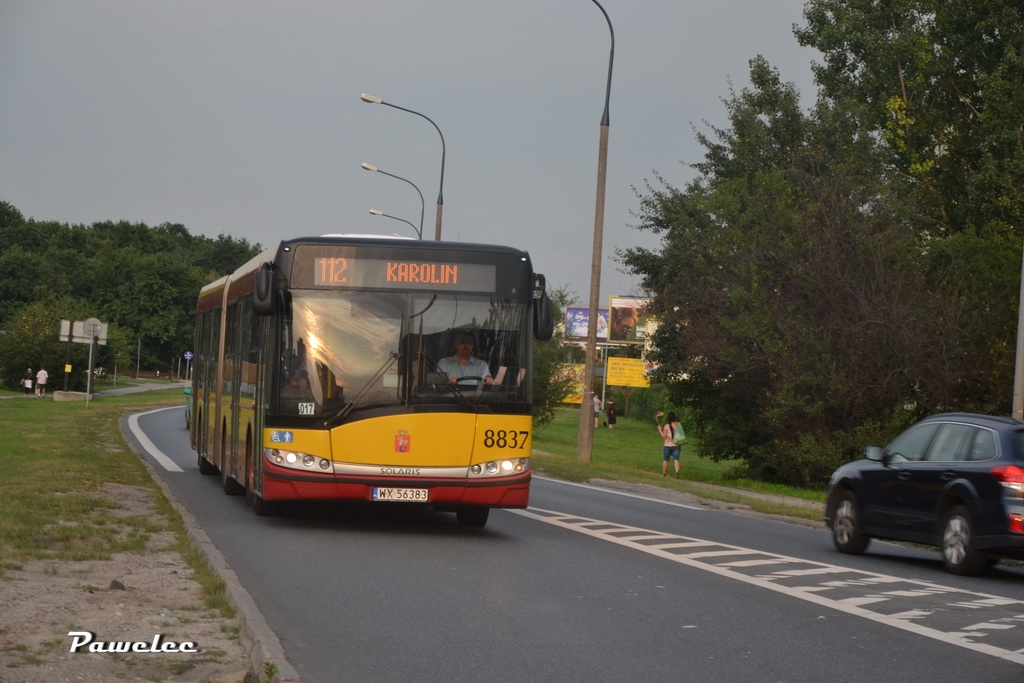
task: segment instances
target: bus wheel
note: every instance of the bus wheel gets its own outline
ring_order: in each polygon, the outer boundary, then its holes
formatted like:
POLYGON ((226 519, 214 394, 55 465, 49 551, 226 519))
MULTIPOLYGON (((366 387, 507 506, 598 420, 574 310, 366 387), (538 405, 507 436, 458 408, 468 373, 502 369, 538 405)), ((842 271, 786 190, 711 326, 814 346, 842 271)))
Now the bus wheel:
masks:
POLYGON ((217 468, 204 457, 202 455, 198 455, 198 466, 200 474, 205 475, 210 475, 215 474, 218 472, 217 468))
POLYGON ((266 517, 271 517, 281 515, 281 507, 280 503, 267 501, 257 494, 253 496, 252 505, 253 509, 257 516, 266 517))
POLYGON ((457 520, 459 525, 464 527, 481 528, 486 525, 489 515, 490 508, 484 507, 468 507, 461 508, 456 511, 457 520))
POLYGON ((225 494, 233 496, 242 495, 245 491, 245 487, 234 478, 229 476, 225 473, 222 473, 222 488, 225 494))
POLYGON ((245 501, 247 505, 252 506, 255 500, 254 485, 255 478, 254 467, 254 455, 252 454, 251 437, 248 434, 246 440, 245 485, 245 501))

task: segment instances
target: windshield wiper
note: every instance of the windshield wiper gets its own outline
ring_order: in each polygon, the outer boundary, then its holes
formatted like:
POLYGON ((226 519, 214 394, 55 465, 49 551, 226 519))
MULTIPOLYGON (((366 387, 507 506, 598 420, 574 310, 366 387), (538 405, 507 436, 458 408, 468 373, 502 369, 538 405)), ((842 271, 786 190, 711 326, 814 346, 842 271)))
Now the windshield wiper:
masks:
POLYGON ((381 367, 363 386, 353 399, 345 403, 337 413, 323 423, 325 427, 330 427, 339 425, 345 421, 361 399, 378 380, 399 360, 402 355, 397 352, 393 351, 389 353, 389 357, 381 367))
MULTIPOLYGON (((431 308, 437 299, 437 295, 433 295, 430 300, 424 308, 420 311, 416 313, 409 315, 409 319, 411 320, 424 314, 431 308)), ((422 322, 421 324, 421 331, 422 329, 422 322)))

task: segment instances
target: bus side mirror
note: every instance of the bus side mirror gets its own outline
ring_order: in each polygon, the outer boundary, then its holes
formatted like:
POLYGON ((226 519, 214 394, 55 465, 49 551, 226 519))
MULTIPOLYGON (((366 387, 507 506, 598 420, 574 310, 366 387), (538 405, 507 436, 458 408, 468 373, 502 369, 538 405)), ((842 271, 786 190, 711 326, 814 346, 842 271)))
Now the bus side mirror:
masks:
POLYGON ((533 315, 534 336, 537 341, 547 341, 551 339, 554 331, 554 327, 551 302, 546 293, 546 281, 544 275, 535 273, 534 284, 533 315))
POLYGON ((253 309, 256 315, 265 316, 273 313, 273 300, 272 296, 273 288, 273 274, 272 265, 265 263, 254 273, 253 292, 253 309))

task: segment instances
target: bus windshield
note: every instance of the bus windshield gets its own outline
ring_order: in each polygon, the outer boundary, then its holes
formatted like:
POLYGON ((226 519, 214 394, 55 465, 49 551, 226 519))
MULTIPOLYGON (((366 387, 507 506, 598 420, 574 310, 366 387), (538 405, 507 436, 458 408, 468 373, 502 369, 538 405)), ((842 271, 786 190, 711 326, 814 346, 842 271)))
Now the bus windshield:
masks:
POLYGON ((500 404, 503 411, 526 412, 530 399, 526 342, 531 302, 482 296, 412 292, 373 292, 338 290, 292 289, 277 331, 280 373, 269 401, 270 412, 280 415, 324 417, 371 408, 386 411, 389 406, 449 406, 455 409, 483 409, 500 404), (461 362, 453 362, 460 343, 471 351, 462 350, 461 362))

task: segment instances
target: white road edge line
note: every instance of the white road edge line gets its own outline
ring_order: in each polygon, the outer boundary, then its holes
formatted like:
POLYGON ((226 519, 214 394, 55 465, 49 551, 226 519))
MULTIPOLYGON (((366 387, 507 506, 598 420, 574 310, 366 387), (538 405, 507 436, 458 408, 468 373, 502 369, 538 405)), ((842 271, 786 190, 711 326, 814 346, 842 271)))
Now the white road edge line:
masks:
POLYGON ((140 427, 138 421, 141 416, 149 415, 167 410, 177 409, 178 405, 154 410, 143 413, 132 414, 128 421, 130 430, 139 442, 142 448, 162 466, 166 470, 170 472, 183 472, 184 470, 180 467, 169 457, 159 450, 143 432, 140 427))
POLYGON ((654 502, 690 510, 706 511, 707 508, 673 502, 636 494, 629 493, 603 487, 599 487, 586 484, 553 479, 534 473, 533 478, 543 480, 547 482, 569 486, 573 486, 590 490, 643 500, 649 502, 654 502))

